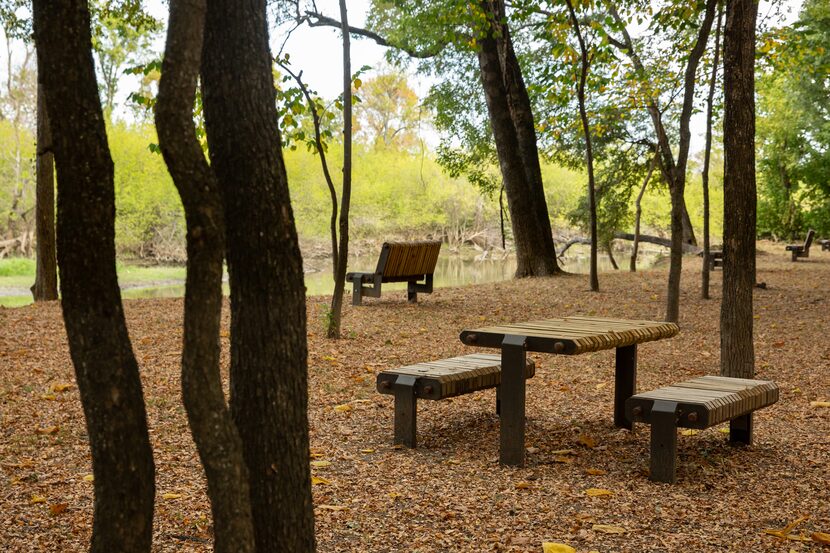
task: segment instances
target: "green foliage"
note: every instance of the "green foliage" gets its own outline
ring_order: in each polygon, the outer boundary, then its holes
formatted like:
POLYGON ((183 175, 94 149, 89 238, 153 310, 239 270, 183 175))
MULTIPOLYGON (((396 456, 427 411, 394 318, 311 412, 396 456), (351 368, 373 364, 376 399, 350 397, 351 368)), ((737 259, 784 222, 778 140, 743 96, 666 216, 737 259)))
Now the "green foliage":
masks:
POLYGON ((0 277, 14 277, 19 276, 34 277, 36 268, 35 262, 33 259, 21 258, 11 258, 7 259, 0 259, 0 277))

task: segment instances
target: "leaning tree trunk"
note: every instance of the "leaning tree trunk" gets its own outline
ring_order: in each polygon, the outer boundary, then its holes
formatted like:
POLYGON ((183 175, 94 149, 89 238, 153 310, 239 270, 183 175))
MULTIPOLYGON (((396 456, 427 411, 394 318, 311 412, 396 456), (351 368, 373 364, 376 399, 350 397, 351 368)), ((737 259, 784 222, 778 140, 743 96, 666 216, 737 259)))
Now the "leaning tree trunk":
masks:
POLYGON ((343 119, 344 123, 343 172, 339 228, 339 246, 337 250, 337 261, 335 267, 335 276, 334 289, 327 328, 327 337, 339 339, 341 335, 341 324, 345 279, 348 257, 349 225, 349 217, 351 193, 352 167, 352 100, 351 77, 350 40, 347 11, 345 0, 339 0, 342 28, 343 60, 343 119))
POLYGON ((236 3, 208 0, 202 66, 203 107, 211 162, 223 192, 227 241, 227 256, 231 293, 231 345, 230 358, 231 412, 241 436, 248 471, 257 551, 311 552, 315 549, 314 524, 308 456, 306 304, 302 264, 281 148, 268 37, 265 1, 236 3))
POLYGON ((725 160, 724 183, 724 256, 721 316, 721 375, 749 378, 754 376, 753 313, 753 292, 755 281, 756 204, 754 71, 755 65, 755 31, 757 8, 756 0, 728 0, 726 6, 726 22, 724 32, 724 148, 725 160))
POLYGON ((224 252, 224 214, 219 184, 207 162, 197 137, 192 116, 201 57, 205 16, 205 0, 171 0, 167 39, 156 107, 156 124, 160 149, 183 203, 187 225, 187 267, 182 364, 182 396, 192 434, 206 475, 213 519, 214 549, 217 553, 245 553, 254 551, 254 534, 247 472, 240 437, 225 401, 220 371, 220 330, 222 303, 222 279, 224 252))
POLYGON ((707 100, 705 148, 704 153, 704 161, 702 173, 703 207, 703 256, 701 293, 703 299, 710 299, 710 293, 710 208, 709 185, 709 173, 711 157, 713 106, 716 86, 720 49, 720 38, 722 19, 722 13, 719 8, 716 30, 712 72, 707 100))
POLYGON ((542 271, 525 276, 538 276, 556 274, 561 272, 558 264, 544 189, 539 156, 536 129, 531 104, 520 66, 514 50, 510 30, 506 22, 504 0, 490 0, 487 4, 493 22, 491 28, 496 31, 494 38, 497 46, 503 82, 511 119, 514 129, 533 211, 527 215, 538 227, 537 233, 541 242, 536 245, 542 257, 536 264, 542 265, 542 271))
POLYGON ((153 526, 154 468, 138 366, 130 345, 116 274, 114 217, 115 213, 113 165, 108 146, 91 51, 90 16, 86 3, 67 0, 35 0, 33 6, 34 33, 53 142, 58 182, 57 251, 61 277, 62 306, 70 352, 86 420, 94 474, 94 516, 91 552, 149 552, 153 526))
POLYGON ((35 281, 31 289, 34 301, 50 301, 58 299, 54 198, 54 160, 51 135, 42 86, 39 81, 37 88, 36 192, 36 274, 35 281))
POLYGON ((636 272, 640 237, 642 207, 641 202, 655 167, 659 162, 659 153, 656 153, 650 165, 635 202, 635 225, 632 251, 629 268, 630 272, 636 272))
MULTIPOLYGON (((531 183, 527 177, 525 162, 521 154, 522 149, 513 119, 497 40, 493 35, 498 34, 491 18, 491 31, 479 40, 478 58, 482 83, 507 198, 517 258, 516 277, 541 276, 554 274, 559 271, 554 250, 549 220, 546 208, 541 212, 538 193, 534 193, 531 183)), ((485 0, 481 6, 492 17, 492 6, 485 0)))
MULTIPOLYGON (((599 291, 597 259, 598 250, 596 188, 594 173, 593 152, 590 132, 590 128, 585 105, 586 101, 585 88, 589 65, 588 53, 571 0, 565 0, 570 15, 571 23, 577 36, 580 49, 580 74, 577 91, 579 110, 586 146, 586 162, 588 174, 588 191, 591 239, 590 252, 590 286, 592 291, 599 291)), ((607 249, 615 269, 617 268, 609 245, 607 249)))

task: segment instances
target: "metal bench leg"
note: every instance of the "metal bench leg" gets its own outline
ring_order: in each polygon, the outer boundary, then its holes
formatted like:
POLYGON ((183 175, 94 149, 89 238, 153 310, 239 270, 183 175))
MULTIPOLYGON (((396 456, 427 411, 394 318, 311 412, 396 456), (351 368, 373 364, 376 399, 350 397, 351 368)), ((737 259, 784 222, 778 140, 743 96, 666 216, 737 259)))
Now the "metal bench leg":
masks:
POLYGON ((502 372, 500 390, 500 464, 515 466, 523 466, 525 449, 525 409, 526 389, 525 374, 526 358, 525 337, 507 335, 504 339, 502 346, 502 372))
POLYGON ((416 448, 417 397, 416 399, 414 385, 416 381, 416 376, 398 376, 393 386, 395 401, 394 430, 394 443, 403 445, 412 448, 416 448))
POLYGON ((637 354, 637 344, 616 348, 615 390, 614 403, 614 422, 615 426, 625 428, 631 430, 633 425, 625 416, 625 401, 636 392, 637 354))
POLYGON ((753 437, 753 414, 749 412, 749 414, 734 418, 730 422, 730 433, 729 441, 733 444, 739 443, 746 444, 751 444, 753 437))
POLYGON ((501 410, 501 386, 497 386, 496 389, 496 414, 500 416, 501 410))
POLYGON ((352 305, 355 306, 361 305, 362 301, 362 282, 358 279, 353 282, 353 288, 352 305))
POLYGON ((408 286, 407 295, 407 299, 409 303, 417 303, 417 291, 413 289, 413 283, 409 283, 408 286))
POLYGON ((652 407, 650 416, 651 428, 650 461, 650 480, 659 482, 672 483, 676 482, 677 432, 677 419, 676 412, 677 406, 676 402, 672 402, 660 400, 655 400, 652 407))

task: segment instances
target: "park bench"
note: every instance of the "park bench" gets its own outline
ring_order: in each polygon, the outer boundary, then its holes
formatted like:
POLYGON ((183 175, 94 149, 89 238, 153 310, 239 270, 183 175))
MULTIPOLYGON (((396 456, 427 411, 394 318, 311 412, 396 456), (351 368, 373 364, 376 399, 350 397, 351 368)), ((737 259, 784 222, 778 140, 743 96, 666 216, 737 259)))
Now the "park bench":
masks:
POLYGON ((671 483, 675 482, 677 434, 677 428, 705 429, 730 420, 730 442, 751 444, 753 429, 752 413, 756 410, 770 405, 778 401, 779 391, 775 382, 747 379, 713 376, 704 376, 647 392, 634 395, 626 400, 626 415, 630 421, 651 424, 650 467, 650 480, 671 483))
MULTIPOLYGON (((723 250, 710 250, 709 255, 709 270, 712 271, 718 268, 723 268, 724 256, 723 250)), ((704 252, 700 252, 700 257, 704 256, 704 252)))
POLYGON ((792 252, 792 262, 796 262, 799 257, 808 258, 809 256, 809 251, 815 234, 814 230, 810 229, 807 234, 804 244, 795 244, 787 245, 785 249, 792 252))
MULTIPOLYGON (((462 356, 411 365, 384 371, 377 375, 377 389, 381 394, 394 394, 394 443, 416 448, 417 399, 440 400, 491 388, 497 388, 496 412, 500 412, 501 355, 495 354, 470 354, 462 356)), ((525 367, 525 378, 532 378, 535 373, 535 363, 528 358, 525 367)))
POLYGON ((822 240, 819 240, 819 244, 821 245, 821 250, 824 251, 830 251, 830 239, 826 239, 822 240))
POLYGON ((346 282, 353 282, 353 292, 352 305, 361 305, 363 296, 379 298, 381 294, 381 284, 392 282, 408 282, 407 294, 409 303, 417 303, 417 293, 431 293, 433 289, 433 276, 441 245, 441 241, 420 241, 416 242, 385 242, 382 247, 375 272, 369 273, 351 272, 346 274, 346 282))

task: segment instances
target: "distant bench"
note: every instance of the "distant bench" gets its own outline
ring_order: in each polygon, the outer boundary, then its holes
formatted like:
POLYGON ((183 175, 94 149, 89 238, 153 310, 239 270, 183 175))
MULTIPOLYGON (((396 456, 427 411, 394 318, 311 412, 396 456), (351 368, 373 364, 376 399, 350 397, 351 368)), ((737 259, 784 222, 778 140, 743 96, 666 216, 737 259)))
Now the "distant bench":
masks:
POLYGON ((819 244, 821 245, 821 250, 824 251, 830 251, 830 239, 826 239, 822 240, 819 240, 819 244))
MULTIPOLYGON (((379 393, 395 395, 394 442, 412 448, 416 447, 417 399, 439 400, 491 388, 497 388, 496 412, 500 411, 499 389, 501 381, 501 356, 497 354, 471 354, 462 356, 411 365, 384 371, 377 375, 377 389, 379 393)), ((529 358, 526 362, 525 378, 532 378, 535 373, 535 364, 529 358)))
MULTIPOLYGON (((715 249, 709 251, 709 270, 713 271, 717 268, 723 268, 724 257, 724 253, 722 249, 715 249)), ((700 252, 699 255, 700 257, 704 257, 704 252, 700 252)))
POLYGON ((751 444, 753 431, 752 413, 756 410, 774 404, 779 398, 779 388, 774 382, 757 380, 714 376, 704 376, 647 392, 634 395, 627 399, 625 406, 627 419, 634 422, 651 424, 650 469, 650 480, 675 483, 677 427, 705 429, 730 420, 730 442, 751 444))
POLYGON ((433 289, 433 276, 441 245, 441 241, 421 241, 417 242, 387 242, 383 244, 376 269, 371 273, 351 272, 346 274, 346 281, 353 283, 352 305, 361 305, 363 296, 380 298, 381 294, 381 284, 392 282, 408 282, 407 295, 409 303, 417 303, 417 293, 431 293, 433 289), (369 283, 373 286, 363 286, 369 283))
POLYGON ((803 245, 797 244, 786 246, 785 251, 792 251, 792 262, 796 262, 798 258, 809 258, 809 251, 815 234, 814 230, 810 229, 807 234, 803 245))

